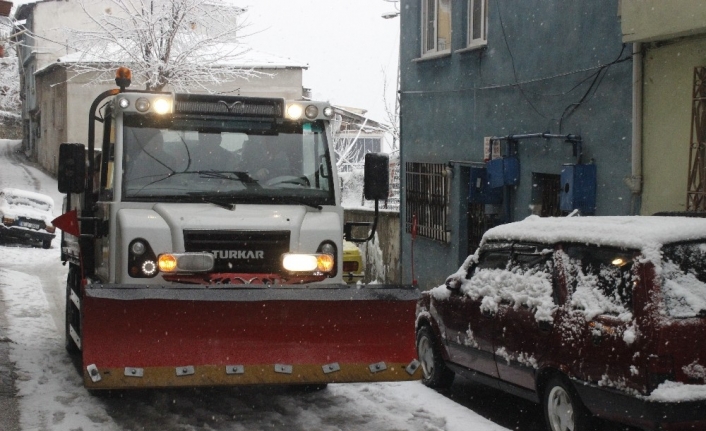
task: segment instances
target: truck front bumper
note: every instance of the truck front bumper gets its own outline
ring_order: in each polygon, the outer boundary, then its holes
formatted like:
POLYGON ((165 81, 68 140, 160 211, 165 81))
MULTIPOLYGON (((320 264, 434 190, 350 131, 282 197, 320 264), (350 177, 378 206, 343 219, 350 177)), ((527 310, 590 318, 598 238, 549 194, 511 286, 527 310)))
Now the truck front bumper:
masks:
POLYGON ((419 293, 416 288, 381 286, 358 288, 345 285, 322 287, 235 288, 231 286, 211 286, 203 288, 166 286, 150 287, 138 286, 87 285, 82 302, 81 338, 85 386, 91 389, 264 384, 320 384, 324 383, 415 380, 422 378, 416 362, 414 335, 415 306, 419 293))

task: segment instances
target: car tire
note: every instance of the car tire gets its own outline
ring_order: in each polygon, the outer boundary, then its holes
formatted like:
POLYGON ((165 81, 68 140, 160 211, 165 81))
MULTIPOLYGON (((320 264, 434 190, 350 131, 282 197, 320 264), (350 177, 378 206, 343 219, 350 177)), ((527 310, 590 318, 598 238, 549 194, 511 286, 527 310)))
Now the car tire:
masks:
POLYGON ((51 245, 52 241, 50 240, 43 240, 42 243, 42 247, 43 249, 47 249, 51 248, 51 245))
POLYGON ((440 349, 432 330, 429 326, 423 326, 418 330, 416 340, 418 357, 421 364, 422 372, 422 382, 427 386, 433 388, 449 388, 453 382, 455 376, 454 372, 447 367, 442 356, 440 349))
POLYGON ((560 375, 554 375, 546 384, 542 400, 542 405, 547 426, 547 431, 593 431, 595 428, 595 422, 593 417, 580 399, 577 392, 567 378, 560 375))
POLYGON ((72 356, 80 356, 80 349, 70 334, 70 325, 74 327, 77 331, 80 331, 80 311, 73 302, 70 297, 72 288, 78 295, 80 292, 80 271, 78 267, 74 265, 70 265, 67 277, 66 292, 65 323, 65 346, 68 353, 72 356))

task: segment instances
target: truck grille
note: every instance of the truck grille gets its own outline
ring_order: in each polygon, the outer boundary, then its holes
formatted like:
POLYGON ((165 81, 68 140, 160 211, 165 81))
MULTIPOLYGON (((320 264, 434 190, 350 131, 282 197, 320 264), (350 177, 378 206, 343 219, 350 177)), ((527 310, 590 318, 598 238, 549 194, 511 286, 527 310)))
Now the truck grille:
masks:
POLYGON ((184 230, 185 252, 212 252, 215 256, 214 272, 235 273, 279 273, 281 269, 281 255, 289 251, 290 231, 272 231, 264 232, 260 231, 204 230, 184 230))
POLYGON ((284 100, 275 98, 256 98, 250 97, 228 96, 195 95, 191 94, 177 94, 175 104, 175 112, 182 114, 205 114, 228 115, 270 117, 282 118, 284 111, 284 100))

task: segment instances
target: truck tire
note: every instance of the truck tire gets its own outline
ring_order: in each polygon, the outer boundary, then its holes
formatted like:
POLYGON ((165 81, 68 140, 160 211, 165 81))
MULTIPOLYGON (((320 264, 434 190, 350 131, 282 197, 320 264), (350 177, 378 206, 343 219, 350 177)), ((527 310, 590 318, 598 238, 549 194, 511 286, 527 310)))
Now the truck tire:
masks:
POLYGON ((51 248, 51 240, 43 240, 42 243, 42 247, 43 249, 47 249, 51 248))
POLYGON ((80 349, 70 335, 70 326, 72 326, 78 331, 80 331, 80 311, 71 300, 70 296, 72 288, 78 295, 80 292, 80 272, 77 266, 70 264, 67 278, 66 293, 65 322, 65 346, 68 353, 72 356, 80 356, 80 349))
POLYGON ((593 431, 595 428, 595 420, 591 414, 581 401, 577 393, 568 379, 560 375, 555 375, 549 379, 543 393, 542 404, 548 431, 593 431))
POLYGON ((418 330, 416 340, 418 357, 421 364, 423 375, 422 382, 427 386, 433 388, 449 388, 453 382, 455 376, 454 372, 447 367, 441 354, 441 352, 433 332, 429 326, 423 326, 418 330))

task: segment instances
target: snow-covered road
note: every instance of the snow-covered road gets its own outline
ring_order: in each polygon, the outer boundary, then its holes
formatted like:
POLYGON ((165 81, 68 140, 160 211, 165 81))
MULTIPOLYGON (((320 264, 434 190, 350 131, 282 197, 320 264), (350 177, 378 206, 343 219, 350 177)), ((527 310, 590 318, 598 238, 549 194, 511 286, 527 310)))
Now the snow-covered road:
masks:
MULTIPOLYGON (((157 390, 125 392, 111 397, 97 397, 89 395, 64 349, 63 322, 66 269, 59 260, 59 237, 48 250, 15 245, 0 245, 0 299, 5 301, 7 327, 0 326, 0 342, 8 342, 10 359, 14 364, 21 431, 40 430, 260 430, 461 431, 494 431, 512 429, 523 431, 540 431, 543 426, 539 407, 516 398, 477 386, 460 379, 448 393, 440 394, 416 382, 375 384, 333 384, 323 391, 311 393, 298 392, 282 387, 260 387, 177 390, 157 390), (465 406, 470 406, 496 422, 486 419, 465 406)), ((55 214, 59 216, 62 196, 56 191, 56 181, 39 170, 24 163, 24 158, 14 152, 18 141, 0 140, 0 187, 14 187, 47 194, 53 197, 56 205, 55 214)))

